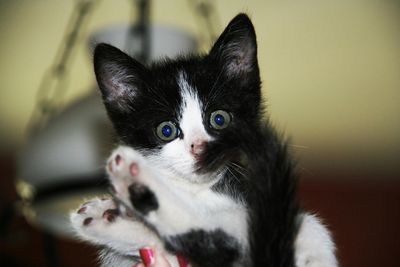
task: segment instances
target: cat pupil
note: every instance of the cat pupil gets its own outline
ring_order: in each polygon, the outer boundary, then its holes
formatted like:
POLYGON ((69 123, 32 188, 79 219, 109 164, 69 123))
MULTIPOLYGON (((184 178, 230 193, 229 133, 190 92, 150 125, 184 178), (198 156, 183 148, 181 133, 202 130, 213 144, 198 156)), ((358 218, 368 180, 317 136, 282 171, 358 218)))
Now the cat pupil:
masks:
POLYGON ((225 120, 223 116, 219 114, 215 116, 214 120, 217 125, 222 126, 224 124, 225 120))
POLYGON ((169 125, 165 125, 162 129, 162 134, 166 137, 170 137, 172 133, 172 129, 169 125))

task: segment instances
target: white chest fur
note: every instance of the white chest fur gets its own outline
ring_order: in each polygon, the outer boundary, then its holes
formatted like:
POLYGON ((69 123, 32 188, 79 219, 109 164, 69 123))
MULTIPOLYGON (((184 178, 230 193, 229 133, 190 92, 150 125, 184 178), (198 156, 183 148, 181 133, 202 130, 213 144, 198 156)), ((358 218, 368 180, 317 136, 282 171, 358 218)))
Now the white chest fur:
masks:
POLYGON ((156 225, 161 234, 166 236, 182 234, 194 230, 200 230, 211 231, 220 229, 229 235, 233 237, 244 247, 248 246, 247 224, 248 218, 246 208, 244 204, 234 200, 230 197, 226 195, 218 193, 211 189, 211 184, 194 184, 189 181, 179 179, 167 178, 165 173, 161 175, 155 177, 165 177, 158 180, 157 185, 152 186, 159 200, 159 208, 155 211, 149 213, 148 221, 156 225))

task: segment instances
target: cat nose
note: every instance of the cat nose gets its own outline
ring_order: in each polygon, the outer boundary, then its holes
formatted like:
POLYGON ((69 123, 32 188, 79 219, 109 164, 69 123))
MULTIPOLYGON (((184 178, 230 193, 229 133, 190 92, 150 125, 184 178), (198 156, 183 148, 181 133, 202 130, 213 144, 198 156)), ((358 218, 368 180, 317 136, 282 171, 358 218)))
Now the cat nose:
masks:
POLYGON ((192 142, 191 147, 191 154, 196 157, 200 156, 200 155, 204 150, 207 144, 207 141, 200 139, 199 139, 192 142))

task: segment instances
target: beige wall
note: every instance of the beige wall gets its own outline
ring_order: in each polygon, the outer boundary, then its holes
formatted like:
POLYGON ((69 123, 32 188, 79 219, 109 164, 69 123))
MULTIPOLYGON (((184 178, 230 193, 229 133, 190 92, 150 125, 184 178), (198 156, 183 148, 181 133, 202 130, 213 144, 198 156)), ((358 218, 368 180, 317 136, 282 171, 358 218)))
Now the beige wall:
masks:
MULTIPOLYGON (((393 0, 353 0, 257 1, 217 0, 216 5, 221 21, 221 29, 237 12, 247 11, 253 19, 258 34, 259 48, 259 58, 265 94, 271 116, 276 125, 292 137, 291 142, 300 159, 301 166, 311 172, 319 169, 341 171, 372 172, 399 175, 400 141, 400 9, 400 2, 393 0)), ((34 105, 35 93, 42 75, 53 59, 75 0, 45 0, 1 0, 0 5, 0 146, 4 148, 21 144, 24 126, 34 105)), ((187 0, 154 0, 153 5, 153 20, 157 23, 175 25, 198 35, 202 31, 195 22, 187 0)), ((70 86, 66 94, 67 102, 87 93, 95 83, 85 38, 82 38, 71 73, 70 86)), ((84 37, 107 24, 127 22, 130 16, 129 1, 102 0, 97 6, 84 37)))

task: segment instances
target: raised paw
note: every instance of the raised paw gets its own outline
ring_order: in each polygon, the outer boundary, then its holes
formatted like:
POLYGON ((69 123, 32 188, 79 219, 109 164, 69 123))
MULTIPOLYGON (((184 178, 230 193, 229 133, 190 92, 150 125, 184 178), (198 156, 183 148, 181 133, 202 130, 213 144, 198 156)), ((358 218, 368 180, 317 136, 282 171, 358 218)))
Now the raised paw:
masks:
POLYGON ((162 249, 162 243, 152 230, 134 217, 130 217, 119 209, 113 199, 107 198, 96 198, 82 204, 81 206, 70 214, 70 220, 75 233, 80 239, 107 247, 123 255, 137 256, 140 248, 148 246, 155 246, 162 249))
POLYGON ((112 199, 108 198, 96 198, 82 204, 77 210, 71 214, 71 222, 76 231, 84 235, 95 235, 99 232, 106 229, 108 225, 114 222, 120 215, 119 211, 116 205, 112 199))
POLYGON ((136 151, 128 147, 120 147, 113 152, 113 153, 110 157, 107 164, 107 170, 115 197, 129 207, 134 209, 145 215, 149 212, 158 208, 158 204, 156 196, 150 188, 148 184, 154 175, 150 172, 146 165, 145 159, 136 151))

